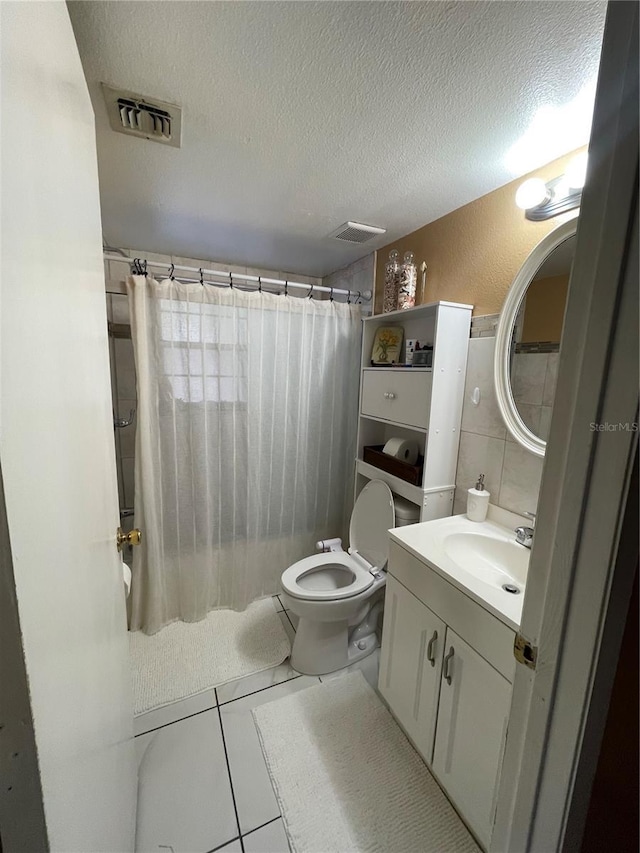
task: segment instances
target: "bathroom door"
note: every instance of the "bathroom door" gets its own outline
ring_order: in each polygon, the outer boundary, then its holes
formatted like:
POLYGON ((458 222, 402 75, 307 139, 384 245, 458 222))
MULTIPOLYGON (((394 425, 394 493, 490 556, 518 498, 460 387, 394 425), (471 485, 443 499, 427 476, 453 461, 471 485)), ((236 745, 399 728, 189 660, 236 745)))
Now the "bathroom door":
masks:
POLYGON ((6 507, 0 505, 0 629, 2 633, 2 748, 0 756, 0 831, 4 850, 133 851, 137 786, 123 578, 115 541, 118 517, 94 116, 66 6, 64 2, 0 4, 2 67, 2 243, 0 291, 0 452, 6 507))

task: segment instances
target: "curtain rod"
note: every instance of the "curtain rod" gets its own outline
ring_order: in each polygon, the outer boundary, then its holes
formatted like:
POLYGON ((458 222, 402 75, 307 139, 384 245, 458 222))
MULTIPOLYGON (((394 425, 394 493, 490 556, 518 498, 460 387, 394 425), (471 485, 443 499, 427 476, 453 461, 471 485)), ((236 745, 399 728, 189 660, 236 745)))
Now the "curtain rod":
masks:
POLYGON ((142 264, 142 268, 150 267, 166 269, 171 276, 176 271, 181 271, 198 274, 198 278, 185 280, 195 283, 205 283, 220 286, 232 286, 234 280, 258 286, 258 290, 264 285, 271 287, 281 287, 286 291, 290 288, 305 290, 310 296, 315 292, 322 292, 370 301, 372 297, 372 291, 354 291, 346 289, 328 287, 323 285, 311 285, 298 282, 245 274, 239 274, 216 270, 169 264, 165 262, 146 261, 146 259, 134 259, 117 254, 105 252, 103 256, 105 260, 128 261, 133 269, 135 262, 142 264), (203 281, 203 276, 216 276, 227 281, 203 281))

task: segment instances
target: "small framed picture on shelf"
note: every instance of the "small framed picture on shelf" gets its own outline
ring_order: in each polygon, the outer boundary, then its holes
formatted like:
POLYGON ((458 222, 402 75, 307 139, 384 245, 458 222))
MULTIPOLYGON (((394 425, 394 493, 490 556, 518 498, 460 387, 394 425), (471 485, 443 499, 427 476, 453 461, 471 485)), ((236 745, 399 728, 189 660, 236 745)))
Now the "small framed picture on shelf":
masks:
POLYGON ((371 360, 372 364, 381 366, 394 364, 399 361, 403 338, 403 328, 399 326, 385 326, 377 329, 372 349, 371 360))

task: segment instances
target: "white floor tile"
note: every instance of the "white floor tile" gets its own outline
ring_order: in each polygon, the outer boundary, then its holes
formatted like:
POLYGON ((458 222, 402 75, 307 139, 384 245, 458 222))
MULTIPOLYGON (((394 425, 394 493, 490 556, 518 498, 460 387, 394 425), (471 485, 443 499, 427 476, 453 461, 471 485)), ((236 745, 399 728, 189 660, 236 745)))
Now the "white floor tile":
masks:
POLYGON ((279 615, 283 626, 292 645, 295 638, 295 630, 292 625, 287 616, 285 611, 280 611, 278 615, 279 615))
POLYGON ((211 689, 196 695, 134 717, 134 734, 139 735, 161 726, 181 720, 192 715, 216 707, 215 689, 211 689))
POLYGON ((227 845, 220 847, 216 850, 216 853, 242 853, 242 847, 239 839, 234 840, 234 841, 227 845))
POLYGON ((302 676, 221 706, 220 709, 235 798, 242 835, 281 815, 279 809, 264 760, 256 728, 251 712, 252 708, 319 683, 318 677, 302 676))
POLYGON ((284 827, 282 819, 279 819, 243 837, 244 849, 245 853, 289 853, 290 848, 284 827))
POLYGON ((378 648, 368 656, 346 668, 319 677, 322 682, 338 677, 348 673, 356 671, 360 671, 371 686, 377 691, 378 687, 378 680, 380 653, 380 649, 378 648))
POLYGON ((255 692, 295 678, 299 675, 290 665, 288 660, 278 666, 228 683, 217 688, 217 698, 220 705, 229 701, 234 700, 255 692))
POLYGON ((139 758, 138 808, 136 838, 136 853, 169 849, 177 853, 205 853, 233 839, 238 833, 217 710, 212 710, 136 738, 136 748, 139 758))

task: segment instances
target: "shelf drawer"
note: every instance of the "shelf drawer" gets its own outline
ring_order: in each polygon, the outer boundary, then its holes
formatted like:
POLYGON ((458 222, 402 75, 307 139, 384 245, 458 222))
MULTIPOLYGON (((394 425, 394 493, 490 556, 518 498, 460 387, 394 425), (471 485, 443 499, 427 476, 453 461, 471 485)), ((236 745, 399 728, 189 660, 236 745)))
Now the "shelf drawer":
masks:
POLYGON ((362 403, 362 414, 384 419, 423 429, 428 428, 430 399, 432 384, 432 373, 415 370, 379 370, 372 368, 363 370, 362 403))

